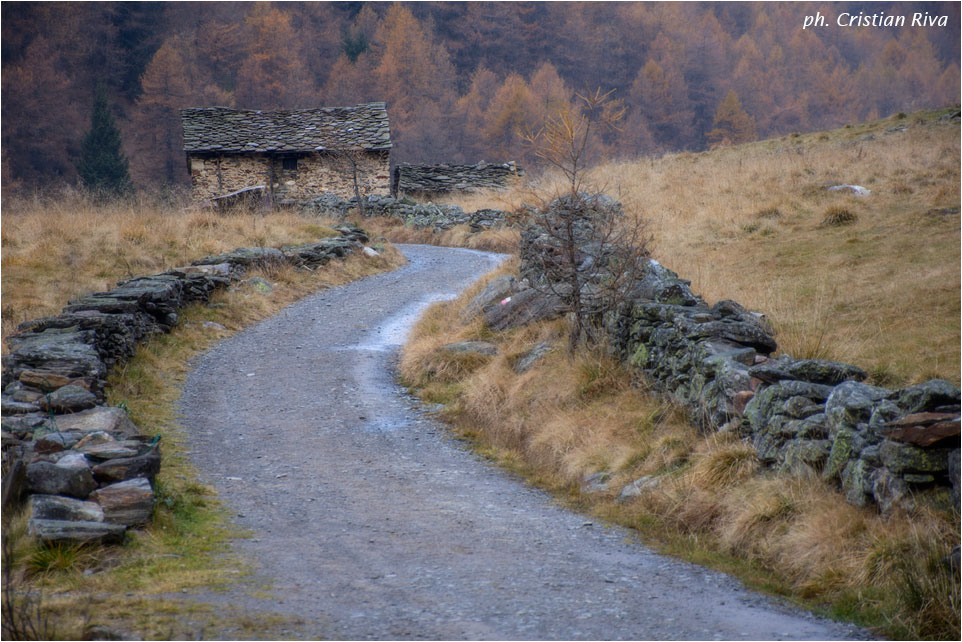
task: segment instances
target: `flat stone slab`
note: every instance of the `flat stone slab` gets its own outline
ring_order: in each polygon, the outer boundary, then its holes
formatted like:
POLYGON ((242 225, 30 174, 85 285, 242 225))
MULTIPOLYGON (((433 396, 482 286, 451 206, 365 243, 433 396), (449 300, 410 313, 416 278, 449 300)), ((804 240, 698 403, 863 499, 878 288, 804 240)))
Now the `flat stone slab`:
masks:
POLYGON ((30 497, 31 513, 33 519, 102 522, 104 521, 104 511, 99 503, 92 501, 85 501, 63 496, 36 494, 30 497))
POLYGON ((131 421, 123 409, 114 407, 101 406, 75 413, 56 416, 57 425, 61 431, 93 432, 102 431, 125 438, 138 436, 140 432, 136 425, 131 421))
POLYGON ((37 519, 30 519, 28 526, 28 532, 42 541, 50 542, 118 544, 123 541, 126 531, 126 525, 102 522, 37 519))

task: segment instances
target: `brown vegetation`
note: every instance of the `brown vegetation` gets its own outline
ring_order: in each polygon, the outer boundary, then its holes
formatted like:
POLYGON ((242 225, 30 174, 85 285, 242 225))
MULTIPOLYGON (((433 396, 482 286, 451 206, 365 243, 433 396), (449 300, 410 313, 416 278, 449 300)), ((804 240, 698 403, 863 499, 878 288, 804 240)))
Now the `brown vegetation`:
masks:
MULTIPOLYGON (((103 81, 122 130, 134 180, 142 187, 186 182, 178 109, 214 105, 255 109, 293 109, 388 101, 397 160, 412 162, 532 161, 517 131, 539 128, 546 115, 572 98, 572 90, 590 85, 614 90, 629 111, 625 131, 603 137, 603 148, 615 158, 668 150, 701 149, 708 143, 808 131, 959 100, 959 7, 948 2, 937 6, 954 27, 802 30, 803 17, 816 9, 801 3, 271 3, 3 3, 3 188, 74 179, 77 153, 96 83, 103 81)), ((905 3, 901 12, 933 11, 932 5, 905 3)))

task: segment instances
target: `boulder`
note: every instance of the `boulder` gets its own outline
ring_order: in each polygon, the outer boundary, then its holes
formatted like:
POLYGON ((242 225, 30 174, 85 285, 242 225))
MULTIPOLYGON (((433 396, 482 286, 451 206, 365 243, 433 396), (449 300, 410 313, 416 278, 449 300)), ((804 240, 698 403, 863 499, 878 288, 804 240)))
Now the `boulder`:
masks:
POLYGON ((41 454, 57 452, 69 449, 81 440, 82 434, 77 432, 54 432, 42 436, 35 440, 34 447, 34 451, 41 454))
POLYGON ((960 434, 960 417, 954 414, 925 412, 927 413, 914 413, 883 425, 883 433, 889 439, 922 447, 928 447, 943 442, 951 442, 958 446, 960 434))
POLYGON ((566 311, 566 307, 558 296, 531 288, 520 292, 500 302, 484 307, 485 323, 492 329, 502 331, 535 322, 556 318, 560 316, 566 311))
POLYGON ((834 386, 848 380, 863 381, 867 376, 864 370, 848 364, 816 359, 795 360, 782 358, 752 367, 750 375, 767 383, 775 383, 782 380, 798 380, 827 385, 834 386))
POLYGON ((960 404, 960 390, 945 380, 933 379, 923 383, 902 389, 894 393, 893 397, 898 406, 908 413, 915 413, 935 410, 939 407, 947 405, 956 406, 960 404))
POLYGON ((517 280, 514 276, 506 275, 494 279, 485 286, 481 292, 477 295, 460 311, 459 316, 462 323, 466 323, 481 313, 486 306, 495 302, 499 302, 517 292, 519 288, 517 280))
POLYGON ((879 451, 883 465, 894 473, 946 473, 948 469, 948 459, 951 449, 941 448, 930 448, 926 449, 885 439, 879 451))
POLYGON ((115 407, 100 406, 87 410, 57 417, 57 426, 63 431, 72 431, 86 433, 91 433, 100 431, 124 438, 136 437, 140 432, 136 425, 130 420, 127 414, 123 409, 115 407))
POLYGON ((74 468, 82 468, 89 469, 91 465, 90 460, 81 452, 70 452, 63 455, 56 463, 59 467, 74 468))
POLYGON ((238 248, 231 252, 217 255, 207 256, 192 262, 192 265, 206 265, 229 264, 233 269, 257 266, 261 267, 282 264, 285 258, 281 250, 275 248, 259 247, 252 248, 238 248))
POLYGON ((645 475, 631 482, 624 487, 616 499, 617 502, 622 503, 639 496, 645 492, 658 486, 661 480, 658 476, 645 475))
POLYGON ((520 355, 514 367, 515 372, 519 374, 524 373, 541 360, 551 351, 552 345, 547 342, 540 342, 526 352, 520 355))
POLYGON ((826 412, 829 422, 830 435, 834 435, 842 427, 853 427, 859 424, 868 422, 877 403, 885 398, 890 394, 888 390, 853 381, 846 381, 833 388, 831 393, 826 402, 826 412))
POLYGON ((70 384, 61 387, 46 396, 42 403, 42 407, 53 411, 57 413, 66 413, 75 412, 91 408, 98 404, 98 398, 88 390, 80 386, 70 384))
POLYGON ((39 411, 41 407, 35 403, 18 401, 6 395, 0 396, 0 411, 4 416, 11 415, 27 414, 39 411))
POLYGON ((149 481, 144 478, 136 478, 102 487, 94 492, 89 497, 102 507, 105 521, 130 526, 142 525, 148 523, 151 518, 155 501, 153 490, 149 481))
POLYGON ((605 492, 609 489, 609 481, 611 478, 611 473, 602 471, 587 475, 584 479, 582 486, 582 492, 591 494, 605 492))
POLYGON ((454 343, 443 345, 439 349, 446 352, 461 354, 473 354, 483 356, 495 356, 498 352, 497 346, 491 343, 482 341, 467 341, 454 343))
POLYGON ((87 456, 96 460, 105 460, 136 457, 143 445, 141 442, 132 440, 120 441, 113 440, 108 442, 97 444, 89 444, 80 449, 87 456))

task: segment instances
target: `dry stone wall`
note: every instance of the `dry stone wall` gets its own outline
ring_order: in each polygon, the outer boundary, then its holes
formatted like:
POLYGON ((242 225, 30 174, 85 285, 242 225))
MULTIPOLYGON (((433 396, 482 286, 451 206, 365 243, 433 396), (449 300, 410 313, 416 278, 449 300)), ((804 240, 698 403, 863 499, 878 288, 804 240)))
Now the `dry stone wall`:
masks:
POLYGON ((453 192, 472 192, 488 190, 498 190, 507 188, 511 181, 525 174, 524 170, 513 161, 506 163, 488 163, 482 162, 472 165, 445 164, 423 165, 400 163, 395 167, 392 179, 392 194, 419 197, 430 197, 434 195, 453 192))
MULTIPOLYGON (((598 310, 594 320, 608 338, 612 350, 649 379, 653 386, 690 411, 692 418, 704 431, 732 431, 754 444, 761 462, 784 474, 822 477, 840 486, 849 502, 860 506, 875 505, 884 512, 896 506, 910 509, 920 501, 959 506, 960 428, 960 390, 949 382, 937 379, 895 390, 865 384, 866 372, 854 365, 814 359, 796 359, 789 355, 773 356, 778 347, 764 316, 727 299, 711 306, 690 290, 690 283, 652 259, 647 261, 642 278, 631 284, 618 309, 598 310)), ((489 325, 500 327, 506 314, 523 319, 556 316, 565 309, 562 300, 553 303, 538 282, 548 278, 544 265, 550 265, 550 245, 538 242, 544 231, 531 227, 522 232, 521 263, 522 286, 512 286, 512 297, 484 308, 489 325), (528 316, 521 312, 544 309, 549 313, 528 316)), ((509 292, 498 290, 498 298, 509 292)))
POLYGON ((170 331, 177 323, 179 310, 194 302, 206 302, 215 290, 232 286, 249 268, 283 262, 311 269, 359 250, 368 239, 362 229, 345 224, 337 228, 341 236, 302 245, 277 248, 241 248, 225 254, 206 257, 163 273, 120 282, 114 290, 90 294, 71 301, 59 315, 23 323, 8 341, 12 351, 3 357, 2 394, 3 507, 6 511, 28 495, 31 508, 30 532, 44 541, 120 542, 127 528, 142 525, 150 520, 155 500, 152 483, 161 466, 160 438, 142 434, 123 409, 105 405, 106 376, 111 368, 131 358, 138 343, 157 333, 170 331))
MULTIPOLYGON (((361 197, 365 216, 397 218, 406 224, 417 229, 431 229, 435 231, 442 231, 462 224, 469 225, 474 232, 507 225, 509 217, 508 212, 492 209, 483 209, 472 212, 465 212, 457 205, 437 205, 430 203, 419 203, 407 197, 399 198, 388 195, 367 195, 361 197)), ((324 193, 302 202, 301 209, 310 214, 342 219, 350 213, 359 211, 357 198, 352 197, 346 200, 334 193, 324 193)))

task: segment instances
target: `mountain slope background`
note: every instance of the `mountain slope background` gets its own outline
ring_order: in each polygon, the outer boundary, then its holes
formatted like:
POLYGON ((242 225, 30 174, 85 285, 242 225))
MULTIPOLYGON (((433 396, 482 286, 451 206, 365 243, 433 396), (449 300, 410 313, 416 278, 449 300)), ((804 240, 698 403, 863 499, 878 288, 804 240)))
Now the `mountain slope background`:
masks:
POLYGON ((612 90, 628 111, 623 128, 602 135, 595 150, 600 157, 623 158, 823 129, 919 109, 957 103, 959 95, 959 5, 955 3, 378 3, 4 3, 2 9, 2 176, 4 189, 76 182, 75 165, 98 83, 103 83, 120 123, 134 181, 142 188, 186 184, 178 109, 185 107, 218 105, 258 109, 305 108, 387 100, 398 161, 451 162, 516 159, 528 164, 534 158, 518 134, 541 127, 546 115, 587 87, 612 90), (835 20, 840 14, 906 17, 904 27, 839 27, 835 20), (913 13, 944 19, 945 26, 912 27, 913 13), (804 19, 821 13, 827 26, 803 29, 804 19))

